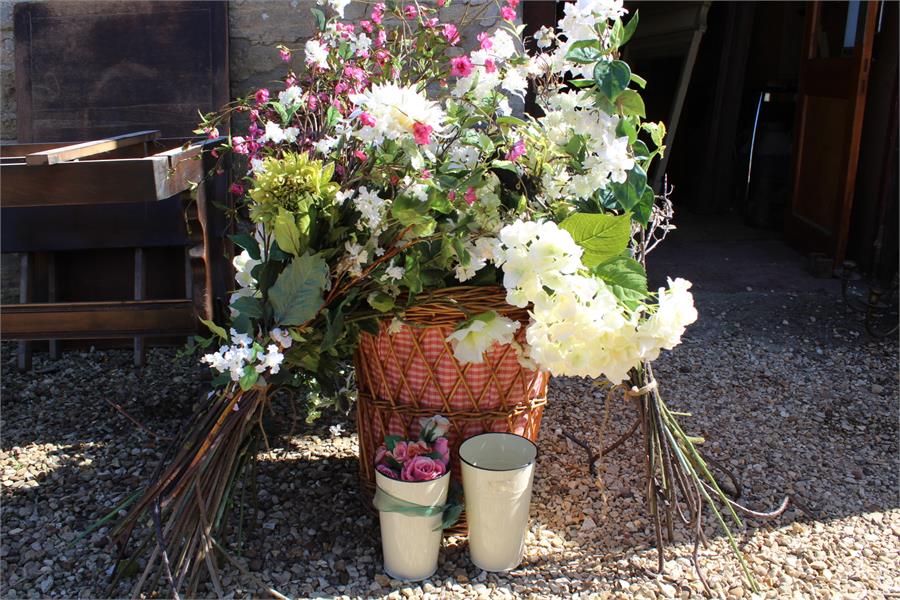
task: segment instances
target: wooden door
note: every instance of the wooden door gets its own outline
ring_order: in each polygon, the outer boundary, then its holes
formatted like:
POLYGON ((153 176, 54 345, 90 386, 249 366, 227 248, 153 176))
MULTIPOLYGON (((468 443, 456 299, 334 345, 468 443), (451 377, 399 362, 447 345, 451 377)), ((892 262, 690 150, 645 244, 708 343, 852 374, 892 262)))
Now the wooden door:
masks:
POLYGON ((825 252, 838 265, 845 256, 853 198, 873 37, 879 5, 878 1, 815 1, 807 4, 806 29, 800 68, 797 129, 795 141, 793 198, 786 225, 786 236, 791 243, 805 251, 825 252))

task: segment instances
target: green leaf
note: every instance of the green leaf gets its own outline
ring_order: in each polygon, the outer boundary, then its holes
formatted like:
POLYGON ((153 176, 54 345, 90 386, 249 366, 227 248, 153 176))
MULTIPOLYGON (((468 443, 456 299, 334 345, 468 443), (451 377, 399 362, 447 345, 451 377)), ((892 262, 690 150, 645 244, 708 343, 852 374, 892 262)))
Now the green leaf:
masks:
POLYGON ((289 114, 284 106, 277 102, 270 102, 269 105, 278 113, 282 126, 287 126, 289 119, 289 114))
POLYGON ((402 441, 403 438, 401 436, 393 435, 385 435, 384 442, 386 447, 388 451, 392 451, 395 447, 398 442, 402 441))
POLYGON ((383 292, 377 291, 371 293, 367 298, 368 304, 378 311, 383 313, 391 310, 395 304, 394 298, 383 292))
POLYGON ((603 55, 600 49, 598 40, 584 40, 573 43, 566 55, 566 60, 580 64, 592 64, 598 61, 603 55))
POLYGON ((639 22, 639 11, 635 9, 634 15, 624 27, 623 33, 618 41, 618 45, 623 45, 629 41, 635 32, 639 22))
POLYGON ((326 19, 325 15, 323 11, 317 8, 312 8, 311 11, 316 21, 318 30, 324 32, 326 24, 326 19))
POLYGON ((631 71, 629 66, 625 62, 618 60, 611 61, 601 61, 597 63, 594 69, 594 78, 600 91, 610 100, 614 100, 620 93, 626 89, 631 77, 631 71))
POLYGON ((620 254, 627 248, 631 235, 631 218, 629 214, 620 215, 602 214, 574 213, 560 223, 560 227, 570 233, 573 238, 584 250, 582 261, 589 268, 596 266, 620 254))
POLYGON ((515 126, 519 126, 523 127, 527 125, 526 121, 516 117, 510 116, 500 116, 495 119, 495 122, 499 125, 503 125, 503 124, 515 126))
POLYGON ((633 116, 646 117, 646 112, 644 102, 639 93, 634 90, 629 89, 625 89, 617 96, 615 102, 624 116, 633 116))
POLYGON ((215 324, 213 321, 200 318, 200 320, 207 328, 211 332, 220 338, 226 341, 229 339, 228 334, 225 329, 215 324))
POLYGON ((637 261, 625 255, 619 255, 595 267, 592 272, 606 283, 617 298, 627 305, 633 308, 637 306, 648 294, 646 273, 642 265, 637 261))
POLYGON ((402 195, 395 199, 391 211, 393 217, 403 226, 420 225, 426 224, 433 220, 429 214, 429 204, 411 196, 407 195, 402 195))
POLYGON ((655 195, 651 187, 646 186, 639 201, 633 208, 634 214, 634 219, 643 225, 647 224, 649 220, 655 200, 655 195))
POLYGON ((630 80, 638 85, 642 89, 646 88, 647 80, 642 77, 632 72, 630 80))
POLYGON ((269 299, 274 312, 274 317, 277 325, 302 325, 316 316, 322 305, 322 293, 327 283, 329 271, 326 262, 318 255, 305 254, 290 263, 281 274, 269 291, 269 299))
POLYGON ((246 234, 235 234, 228 237, 232 240, 232 242, 244 250, 246 250, 253 260, 260 260, 260 250, 258 242, 252 235, 246 234))
POLYGON ((657 123, 651 122, 642 123, 642 129, 649 133, 655 146, 659 147, 663 145, 666 135, 666 129, 665 124, 661 122, 657 123))
POLYGON ((253 387, 253 386, 257 381, 259 377, 259 373, 255 369, 254 365, 246 365, 244 368, 244 372, 239 381, 239 384, 242 390, 246 391, 253 387))
POLYGON ((241 315, 251 318, 261 318, 263 313, 261 301, 257 298, 246 296, 241 296, 229 305, 236 310, 241 315))
POLYGON ((276 242, 281 250, 296 257, 300 256, 301 252, 301 234, 293 214, 282 207, 280 207, 274 222, 274 232, 276 242))
POLYGON ((329 106, 326 115, 326 127, 333 127, 337 123, 341 116, 339 110, 333 106, 329 106))

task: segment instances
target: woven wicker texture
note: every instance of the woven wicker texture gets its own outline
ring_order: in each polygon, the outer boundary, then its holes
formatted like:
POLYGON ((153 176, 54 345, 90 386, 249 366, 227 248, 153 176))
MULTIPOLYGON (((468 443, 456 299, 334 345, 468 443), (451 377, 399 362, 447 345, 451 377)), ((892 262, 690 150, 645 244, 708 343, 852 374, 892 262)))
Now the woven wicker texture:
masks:
POLYGON ((529 370, 519 365, 515 347, 496 345, 486 353, 484 363, 462 365, 453 357, 452 346, 445 340, 457 324, 472 315, 491 310, 523 323, 516 339, 523 343, 527 311, 506 305, 504 289, 492 287, 463 287, 443 290, 417 302, 405 312, 406 324, 395 334, 388 333, 388 323, 383 323, 377 335, 363 334, 355 357, 358 389, 358 425, 360 452, 360 476, 368 498, 374 493, 374 453, 387 434, 416 439, 419 433, 419 418, 441 414, 451 422, 447 436, 451 450, 451 467, 455 480, 461 477, 458 454, 459 445, 467 438, 486 431, 511 432, 536 440, 546 395, 549 374, 529 370))

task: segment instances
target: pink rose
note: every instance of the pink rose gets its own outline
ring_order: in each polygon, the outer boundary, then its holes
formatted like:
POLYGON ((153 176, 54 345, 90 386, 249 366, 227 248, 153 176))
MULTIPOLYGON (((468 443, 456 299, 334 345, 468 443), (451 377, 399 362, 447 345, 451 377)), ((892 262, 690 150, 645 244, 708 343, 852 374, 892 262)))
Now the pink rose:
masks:
POLYGON ((525 145, 523 140, 519 139, 513 145, 506 157, 506 161, 507 160, 514 162, 520 157, 526 154, 526 150, 525 145))
POLYGON ((464 199, 470 206, 476 202, 477 196, 474 188, 470 186, 467 189, 464 195, 464 199))
POLYGON ((257 104, 264 104, 268 102, 270 98, 269 90, 265 88, 261 88, 255 92, 255 97, 257 104))
POLYGON ((450 456, 449 443, 447 439, 448 438, 440 437, 434 442, 434 451, 441 455, 440 461, 444 464, 445 468, 448 463, 449 465, 450 456))
POLYGON ((495 61, 493 59, 487 58, 484 65, 486 73, 494 73, 497 69, 495 61))
POLYGON ((416 456, 405 464, 401 476, 402 481, 428 481, 436 479, 446 472, 445 467, 439 462, 425 456, 416 456))
POLYGON ((376 470, 386 476, 392 479, 399 479, 398 474, 385 465, 381 464, 376 465, 376 470))
POLYGON ((460 40, 460 35, 457 27, 453 24, 444 24, 442 31, 443 36, 451 46, 456 45, 460 40))
POLYGON ((383 445, 376 450, 376 453, 374 463, 377 465, 381 463, 385 457, 387 453, 386 447, 383 445))
POLYGON ((390 452, 391 456, 396 460, 401 463, 407 460, 407 442, 400 441, 395 444, 394 448, 390 452))
POLYGON ((516 16, 516 12, 514 8, 508 6, 501 8, 501 15, 504 20, 511 22, 515 20, 516 16))
POLYGON ((419 440, 418 442, 407 444, 407 461, 417 456, 429 454, 431 451, 426 442, 419 440))

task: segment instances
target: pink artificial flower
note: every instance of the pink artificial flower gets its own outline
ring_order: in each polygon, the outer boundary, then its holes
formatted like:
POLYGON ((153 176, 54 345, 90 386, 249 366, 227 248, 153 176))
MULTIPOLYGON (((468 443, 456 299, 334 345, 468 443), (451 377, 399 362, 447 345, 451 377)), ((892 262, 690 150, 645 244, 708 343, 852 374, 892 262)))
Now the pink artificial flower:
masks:
POLYGON ((474 188, 470 186, 467 189, 464 195, 464 198, 468 205, 472 205, 477 200, 477 196, 474 188))
POLYGON ((378 3, 374 5, 371 20, 375 23, 380 25, 382 22, 383 15, 386 7, 384 3, 378 3))
POLYGON ((269 90, 265 88, 261 88, 256 91, 255 96, 256 101, 259 105, 267 103, 269 101, 270 95, 269 90))
POLYGON ((396 186, 399 181, 399 176, 395 175, 391 175, 390 180, 390 184, 396 186))
POLYGON ((263 131, 256 122, 252 122, 248 129, 248 135, 252 138, 258 138, 263 131))
POLYGON ((219 132, 217 128, 214 127, 207 130, 207 135, 208 139, 214 139, 219 137, 219 132))
POLYGON ((439 20, 437 17, 433 17, 428 19, 424 22, 424 26, 427 28, 433 28, 437 26, 439 22, 439 20))
POLYGON ((359 116, 360 122, 365 126, 369 127, 373 127, 377 124, 375 118, 368 113, 362 112, 359 116))
POLYGON ((382 444, 376 451, 375 459, 373 464, 380 464, 385 457, 387 453, 386 447, 382 444))
POLYGON ((258 120, 259 112, 257 109, 251 109, 249 112, 249 118, 251 122, 255 122, 258 120))
POLYGON ((501 9, 501 15, 504 20, 512 22, 516 19, 516 12, 514 8, 506 6, 501 9))
POLYGON ((247 142, 244 137, 238 136, 234 136, 232 139, 232 143, 233 151, 237 154, 245 155, 249 154, 249 148, 247 142))
POLYGON ((492 40, 490 39, 490 35, 486 32, 482 32, 477 35, 477 39, 480 43, 481 49, 486 50, 491 49, 492 45, 492 40))
POLYGON ((384 66, 388 62, 390 58, 390 54, 385 50, 378 50, 375 54, 375 60, 380 66, 384 66))
POLYGON ((392 479, 398 479, 398 474, 387 466, 383 464, 377 464, 375 468, 379 472, 388 477, 392 479))
POLYGON ((440 462, 425 456, 417 456, 405 463, 401 475, 402 481, 430 481, 438 478, 446 473, 446 468, 440 462))
POLYGON ((491 58, 487 58, 484 65, 486 73, 494 73, 497 69, 495 61, 491 58))
POLYGON ((473 69, 472 63, 468 56, 463 55, 455 57, 450 60, 451 68, 451 75, 458 77, 467 77, 472 73, 473 69))
POLYGON ((507 0, 507 5, 514 9, 519 5, 520 1, 521 0, 507 0))
POLYGON ((279 56, 283 62, 289 62, 291 59, 291 51, 285 47, 281 47, 279 50, 279 56))
POLYGON ((402 463, 407 460, 407 442, 400 441, 395 444, 394 448, 390 451, 390 455, 398 462, 402 463))
POLYGON ((413 126, 413 131, 415 142, 420 145, 427 145, 431 143, 430 136, 433 130, 431 126, 419 122, 415 122, 413 126))
POLYGON ((516 161, 520 157, 526 154, 526 150, 524 142, 522 139, 518 139, 513 145, 507 154, 506 159, 510 161, 516 161))
POLYGON ((317 109, 319 103, 318 98, 314 95, 310 94, 307 99, 307 106, 309 110, 313 111, 317 109))
POLYGON ((378 32, 373 43, 376 48, 380 48, 385 46, 387 35, 384 29, 378 31, 378 32))
POLYGON ((335 26, 336 31, 338 32, 343 39, 349 39, 350 35, 354 33, 355 29, 355 25, 348 23, 336 23, 335 26))
POLYGON ((418 442, 407 444, 407 462, 417 456, 425 455, 429 454, 432 450, 425 441, 419 440, 418 442))
POLYGON ((453 24, 445 24, 442 29, 442 34, 443 36, 451 46, 455 46, 460 40, 460 35, 457 27, 453 24))
POLYGON ((360 150, 356 150, 353 154, 358 159, 363 162, 367 160, 368 158, 367 154, 364 152, 360 150))
POLYGON ((295 75, 291 74, 286 78, 285 83, 285 89, 287 89, 293 86, 297 85, 298 81, 295 75))
POLYGON ((371 21, 367 20, 361 20, 359 23, 360 27, 367 33, 373 33, 371 32, 375 29, 374 28, 371 21))
POLYGON ((444 7, 446 2, 446 0, 437 0, 437 6, 440 7, 444 7))
POLYGON ((427 169, 423 169, 421 173, 422 178, 425 179, 430 179, 432 176, 431 171, 427 169))
POLYGON ((415 19, 418 14, 417 7, 413 4, 409 4, 404 7, 404 16, 409 20, 415 19))
POLYGON ((434 442, 434 451, 441 455, 440 461, 444 464, 445 468, 448 463, 449 465, 450 456, 449 443, 447 439, 448 438, 440 437, 434 442))
POLYGON ((448 199, 452 202, 456 200, 456 192, 451 190, 448 194, 448 199))
POLYGON ((232 183, 229 190, 232 194, 236 196, 240 196, 244 194, 244 190, 243 186, 237 183, 232 183))

